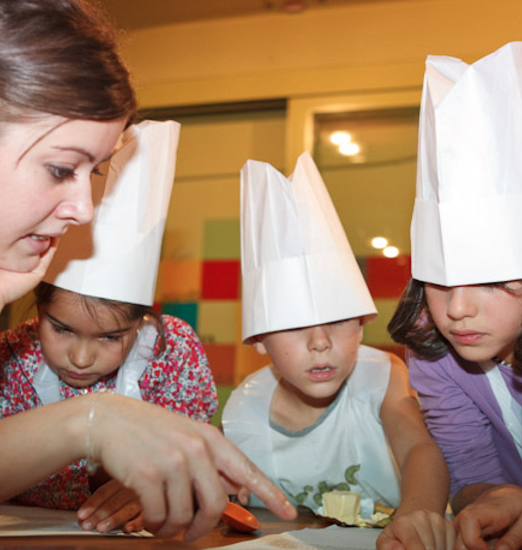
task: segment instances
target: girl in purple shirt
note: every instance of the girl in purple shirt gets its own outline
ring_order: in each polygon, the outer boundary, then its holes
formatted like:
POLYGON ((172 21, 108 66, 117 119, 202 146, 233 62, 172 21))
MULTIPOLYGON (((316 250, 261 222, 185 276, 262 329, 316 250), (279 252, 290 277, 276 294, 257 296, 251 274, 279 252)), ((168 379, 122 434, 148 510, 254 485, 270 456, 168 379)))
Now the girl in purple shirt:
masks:
POLYGON ((412 278, 388 327, 395 341, 408 346, 407 359, 411 384, 418 393, 429 431, 442 450, 450 471, 452 504, 457 532, 456 549, 475 549, 516 550, 522 547, 522 216, 522 158, 519 145, 522 139, 522 42, 509 44, 471 65, 447 56, 429 56, 427 63, 421 106, 416 197, 411 229, 412 245, 412 278))

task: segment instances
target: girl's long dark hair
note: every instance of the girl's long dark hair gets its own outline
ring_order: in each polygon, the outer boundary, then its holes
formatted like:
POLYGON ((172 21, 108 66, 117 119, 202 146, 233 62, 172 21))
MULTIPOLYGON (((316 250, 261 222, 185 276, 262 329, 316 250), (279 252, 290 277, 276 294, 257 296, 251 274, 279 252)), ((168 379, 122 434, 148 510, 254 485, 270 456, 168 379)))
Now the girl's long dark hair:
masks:
POLYGON ((393 340, 408 347, 418 356, 424 359, 433 360, 439 359, 448 353, 449 349, 448 344, 433 322, 428 310, 424 288, 424 283, 412 278, 409 282, 399 301, 397 308, 387 327, 389 333, 393 340))

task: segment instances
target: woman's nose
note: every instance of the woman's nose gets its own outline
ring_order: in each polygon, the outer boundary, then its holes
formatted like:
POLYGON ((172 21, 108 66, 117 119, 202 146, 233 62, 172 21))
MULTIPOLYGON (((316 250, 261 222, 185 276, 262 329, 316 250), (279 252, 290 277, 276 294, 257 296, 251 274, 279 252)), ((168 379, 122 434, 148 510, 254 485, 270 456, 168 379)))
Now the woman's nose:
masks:
POLYGON ((75 183, 71 183, 68 194, 56 208, 56 213, 57 217, 68 222, 69 224, 78 225, 88 224, 92 221, 94 214, 91 183, 89 178, 83 178, 83 180, 77 180, 75 183))

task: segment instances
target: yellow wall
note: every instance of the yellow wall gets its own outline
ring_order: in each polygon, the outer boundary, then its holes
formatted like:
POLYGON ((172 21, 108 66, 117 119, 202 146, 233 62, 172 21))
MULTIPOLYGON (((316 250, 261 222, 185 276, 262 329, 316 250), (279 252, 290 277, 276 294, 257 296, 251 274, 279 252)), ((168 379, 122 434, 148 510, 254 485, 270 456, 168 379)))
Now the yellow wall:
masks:
POLYGON ((521 38, 522 3, 518 0, 399 0, 356 2, 351 6, 314 9, 297 14, 271 13, 261 16, 240 17, 223 20, 195 22, 142 30, 130 33, 124 47, 124 54, 134 74, 142 106, 184 105, 280 97, 293 97, 417 86, 421 86, 424 60, 427 54, 453 55, 470 61, 489 53, 507 42, 521 38))
MULTIPOLYGON (((453 55, 470 63, 510 41, 522 39, 522 2, 518 0, 362 0, 347 6, 317 8, 293 15, 280 13, 178 24, 128 33, 123 52, 133 73, 142 109, 286 98, 287 112, 251 118, 210 117, 183 121, 174 191, 165 235, 164 258, 173 262, 205 260, 204 241, 209 222, 239 218, 239 170, 248 157, 270 162, 287 174, 291 171, 298 155, 305 149, 313 152, 315 116, 324 113, 418 108, 420 98, 426 55, 453 55)), ((345 175, 323 174, 356 256, 365 257, 367 236, 384 230, 392 236, 406 259, 409 252, 409 225, 415 185, 414 161, 401 171, 375 173, 370 170, 348 186, 345 175), (382 209, 372 200, 379 192, 382 209), (387 187, 378 186, 384 178, 387 187)), ((226 323, 237 330, 236 381, 261 363, 240 342, 238 309, 230 302, 200 304, 201 318, 214 308, 208 323, 198 320, 203 337, 219 343, 220 330, 226 323)), ((396 297, 375 297, 380 318, 366 328, 365 342, 377 345, 390 343, 385 328, 396 302, 396 297)), ((198 289, 187 293, 201 299, 198 289)))

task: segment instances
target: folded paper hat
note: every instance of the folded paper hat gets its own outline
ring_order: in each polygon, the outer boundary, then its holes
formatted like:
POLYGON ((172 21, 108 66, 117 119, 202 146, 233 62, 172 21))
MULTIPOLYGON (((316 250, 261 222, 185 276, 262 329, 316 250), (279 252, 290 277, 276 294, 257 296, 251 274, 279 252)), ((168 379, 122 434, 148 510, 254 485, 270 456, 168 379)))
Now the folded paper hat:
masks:
POLYGON ((146 121, 128 128, 123 134, 119 146, 111 159, 105 175, 92 177, 95 213, 93 222, 88 225, 71 227, 61 240, 54 258, 44 280, 61 288, 86 295, 125 302, 148 305, 153 303, 163 235, 174 176, 180 125, 173 121, 146 121))
POLYGON ((253 336, 269 332, 311 326, 356 317, 375 315, 376 309, 325 185, 309 153, 304 152, 299 158, 293 173, 288 179, 267 163, 251 160, 247 161, 241 172, 241 253, 242 275, 242 341, 250 344, 253 336))
POLYGON ((431 56, 427 58, 420 114, 417 179, 417 191, 411 228, 412 254, 412 276, 418 280, 448 286, 488 283, 522 278, 522 41, 506 45, 490 55, 470 65, 458 59, 444 56, 431 56))

